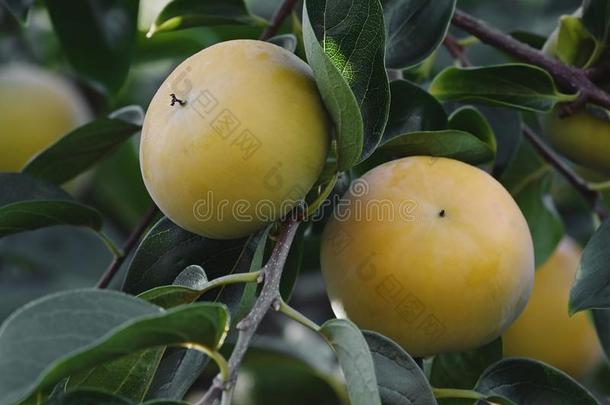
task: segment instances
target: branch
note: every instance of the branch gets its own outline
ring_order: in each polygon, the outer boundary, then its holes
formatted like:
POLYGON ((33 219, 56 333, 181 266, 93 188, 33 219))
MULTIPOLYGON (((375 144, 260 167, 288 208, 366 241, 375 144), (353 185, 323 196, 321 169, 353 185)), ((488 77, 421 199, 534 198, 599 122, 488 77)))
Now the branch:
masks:
POLYGON ((260 36, 258 40, 266 40, 272 37, 276 34, 286 18, 291 13, 297 2, 296 0, 285 0, 282 4, 278 9, 274 15, 271 21, 270 25, 267 26, 260 36))
POLYGON ((447 50, 453 58, 460 62, 461 66, 463 67, 472 66, 469 60, 464 53, 464 47, 458 43, 451 35, 447 34, 444 40, 443 39, 443 44, 447 50))
MULTIPOLYGON (((547 162, 569 182, 576 191, 578 191, 594 212, 603 220, 608 217, 608 213, 601 204, 602 197, 599 191, 591 189, 590 185, 581 177, 567 164, 528 126, 523 123, 522 130, 524 135, 536 150, 541 157, 547 162)), ((453 57, 461 61, 466 61, 466 63, 462 62, 464 67, 471 66, 461 55, 463 52, 463 47, 453 47, 450 49, 452 38, 447 41, 446 39, 443 43, 453 57)))
POLYGON ((138 242, 154 218, 158 211, 157 207, 153 204, 152 206, 129 236, 122 247, 120 254, 116 255, 111 263, 98 282, 96 287, 102 289, 106 288, 118 271, 124 261, 135 247, 138 242))
POLYGON ((212 385, 198 404, 203 405, 213 404, 223 392, 230 396, 237 378, 237 371, 248 349, 250 343, 260 323, 271 308, 279 308, 282 302, 279 289, 282 272, 293 240, 300 222, 300 217, 293 212, 281 226, 281 230, 270 258, 262 270, 263 282, 261 292, 250 311, 237 325, 238 333, 238 338, 228 363, 229 367, 229 376, 225 383, 217 376, 212 385))
POLYGON ((608 212, 604 208, 601 203, 601 194, 597 191, 590 189, 589 184, 581 177, 567 164, 528 126, 523 123, 522 130, 524 135, 541 156, 559 172, 572 186, 575 190, 579 192, 584 199, 601 220, 605 220, 608 216, 608 212))
POLYGON ((456 8, 452 21, 453 25, 475 36, 485 43, 506 52, 523 61, 547 70, 560 85, 571 91, 578 92, 583 96, 578 102, 584 105, 583 101, 590 102, 610 110, 610 96, 592 82, 590 77, 591 73, 586 70, 567 65, 509 36, 460 10, 456 8))

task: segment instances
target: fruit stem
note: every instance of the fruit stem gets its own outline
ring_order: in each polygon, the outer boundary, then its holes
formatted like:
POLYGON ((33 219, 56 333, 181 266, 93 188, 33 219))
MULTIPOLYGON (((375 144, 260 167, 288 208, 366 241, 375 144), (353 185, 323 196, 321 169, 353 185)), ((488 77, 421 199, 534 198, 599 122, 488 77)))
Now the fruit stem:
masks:
POLYGON ((302 325, 307 327, 311 329, 316 332, 320 331, 320 326, 308 318, 300 312, 288 305, 283 299, 279 298, 279 306, 278 311, 289 317, 302 325))
POLYGON ((186 104, 186 101, 180 99, 176 97, 175 93, 171 93, 170 95, 171 99, 171 103, 170 106, 174 106, 177 103, 182 106, 186 104))
POLYGON ((285 0, 278 9, 272 18, 270 23, 264 30, 260 36, 259 39, 264 41, 274 36, 278 31, 280 27, 284 21, 292 12, 297 2, 296 0, 285 0))

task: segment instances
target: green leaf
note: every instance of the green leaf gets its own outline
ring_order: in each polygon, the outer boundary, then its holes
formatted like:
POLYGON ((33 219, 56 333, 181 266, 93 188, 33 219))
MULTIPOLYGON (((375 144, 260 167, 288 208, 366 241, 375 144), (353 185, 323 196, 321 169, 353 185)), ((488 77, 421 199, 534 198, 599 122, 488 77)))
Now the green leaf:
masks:
POLYGON ((587 30, 584 26, 581 19, 573 16, 561 16, 558 30, 557 43, 555 51, 555 56, 565 63, 571 65, 583 68, 589 67, 599 56, 603 48, 587 30))
POLYGON ((581 385, 566 374, 557 369, 540 362, 527 359, 505 359, 489 367, 481 376, 474 390, 485 395, 494 402, 500 401, 504 404, 532 405, 547 404, 578 405, 598 405, 598 401, 581 385))
POLYGON ((454 111, 449 118, 448 127, 450 129, 460 130, 472 134, 488 146, 493 151, 494 156, 495 154, 497 146, 494 131, 487 120, 476 108, 469 106, 464 106, 454 111))
POLYGON ((61 184, 75 177, 100 160, 112 153, 126 140, 140 130, 140 126, 119 119, 101 118, 78 128, 65 136, 28 162, 23 172, 55 183, 61 184))
POLYGON ((44 0, 53 25, 66 56, 77 72, 102 87, 110 93, 115 93, 120 89, 128 74, 131 62, 133 48, 136 42, 137 24, 139 0, 90 0, 84 1, 58 0, 44 0))
POLYGON ((537 267, 546 261, 554 251, 564 233, 563 223, 549 194, 552 181, 552 174, 550 166, 543 162, 529 143, 522 140, 515 157, 502 176, 501 181, 514 198, 526 219, 533 241, 535 256, 535 262, 537 267))
POLYGON ((82 371, 71 376, 66 387, 69 392, 74 389, 93 388, 104 390, 139 403, 144 399, 159 363, 164 352, 164 347, 158 348, 146 349, 99 365, 91 369, 82 371))
POLYGON ((4 376, 0 383, 0 404, 10 404, 47 391, 60 380, 80 371, 140 350, 157 346, 188 344, 195 345, 202 350, 217 350, 225 336, 228 323, 228 313, 223 305, 211 303, 197 303, 166 311, 145 301, 118 292, 91 289, 63 292, 42 298, 23 307, 6 320, 0 329, 0 374, 4 376))
POLYGON ((610 220, 606 220, 595 232, 585 247, 582 254, 576 276, 570 292, 569 309, 571 314, 587 309, 598 308, 610 308, 610 251, 608 248, 610 245, 610 220))
MULTIPOLYGON (((105 391, 87 388, 85 388, 67 392, 56 398, 54 398, 45 403, 45 405, 135 405, 137 404, 127 399, 105 391)), ((162 400, 155 401, 137 402, 146 405, 188 405, 188 403, 182 401, 162 400)))
POLYGON ((406 403, 413 405, 433 405, 437 403, 424 373, 410 355, 394 342, 383 335, 370 331, 362 331, 372 355, 381 400, 384 405, 401 405, 406 403))
POLYGON ((335 124, 339 170, 347 170, 370 155, 379 143, 386 123, 389 109, 389 87, 384 62, 384 32, 383 13, 379 0, 309 0, 305 2, 303 13, 303 36, 306 55, 324 102, 335 124))
POLYGON ((574 100, 578 96, 565 94, 558 91, 552 78, 545 70, 531 65, 521 64, 507 64, 474 68, 466 68, 450 67, 444 70, 435 77, 430 86, 429 90, 432 95, 443 101, 469 101, 485 103, 495 105, 501 105, 528 111, 550 111, 556 103, 574 100))
POLYGON ((386 54, 386 62, 389 68, 400 69, 411 67, 422 61, 438 48, 447 31, 455 8, 456 0, 382 0, 387 31, 386 54))
POLYGON ((424 90, 412 83, 402 80, 397 80, 390 83, 390 88, 391 98, 388 122, 382 140, 382 144, 397 136, 412 132, 443 130, 447 128, 447 117, 443 108, 437 100, 424 90))
POLYGON ((606 358, 610 358, 610 309, 593 309, 591 313, 593 321, 600 344, 604 351, 606 358))
POLYGON ((494 363, 502 359, 502 340, 499 338, 490 343, 479 348, 465 352, 441 354, 434 357, 432 364, 430 378, 430 383, 436 387, 470 389, 474 387, 482 372, 488 367, 494 363))
POLYGON ((380 150, 391 154, 400 157, 422 155, 451 158, 475 164, 486 162, 494 158, 494 152, 490 147, 474 135, 463 131, 452 129, 447 130, 415 132, 396 137, 381 146, 380 150))
POLYGON ((45 405, 133 405, 133 402, 123 397, 101 390, 89 389, 81 389, 65 392, 58 397, 52 399, 45 403, 45 405))
POLYGON ((57 225, 68 225, 88 227, 96 231, 100 230, 102 223, 102 219, 98 211, 75 201, 65 192, 57 186, 24 174, 14 173, 0 173, 0 237, 16 233, 57 225))
POLYGON ((2 4, 17 20, 23 24, 26 23, 30 8, 31 8, 34 3, 34 0, 0 0, 0 4, 2 4))
POLYGON ((496 153, 493 170, 493 174, 496 178, 500 177, 514 157, 517 151, 520 141, 522 132, 522 125, 520 113, 513 109, 498 107, 478 106, 479 111, 481 111, 487 119, 493 130, 497 144, 496 153))
POLYGON ((232 240, 215 240, 196 235, 184 230, 173 223, 167 218, 163 218, 149 231, 140 244, 129 267, 122 289, 131 294, 138 294, 159 286, 171 284, 181 271, 191 264, 201 265, 206 271, 207 275, 211 278, 228 273, 237 260, 245 243, 246 239, 232 240))
POLYGON ((149 37, 159 32, 181 29, 198 26, 226 25, 239 24, 262 26, 266 24, 264 20, 251 14, 246 7, 243 0, 208 0, 204 1, 196 0, 172 0, 160 13, 151 27, 147 35, 149 37))
POLYGON ((382 405, 378 389, 373 358, 362 332, 350 321, 342 319, 331 319, 323 324, 319 331, 335 352, 344 375, 350 400, 352 405, 382 405))
POLYGON ((607 45, 608 41, 610 38, 610 0, 583 0, 583 14, 582 19, 583 23, 589 32, 601 43, 607 45))
MULTIPOLYGON (((208 281, 200 266, 190 266, 181 272, 171 285, 157 287, 140 294, 141 298, 149 299, 161 306, 173 306, 195 301, 210 290, 214 291, 207 294, 207 299, 225 303, 233 316, 235 322, 239 321, 245 312, 249 310, 255 297, 257 284, 253 283, 245 285, 242 283, 218 288, 218 284, 215 279, 208 281)), ((206 357, 197 351, 182 349, 173 349, 169 348, 163 359, 155 376, 149 394, 149 398, 171 398, 178 399, 182 398, 204 369, 208 361, 206 357)), ((258 271, 262 266, 264 247, 268 230, 264 229, 248 238, 238 257, 224 269, 221 275, 244 273, 258 271)))

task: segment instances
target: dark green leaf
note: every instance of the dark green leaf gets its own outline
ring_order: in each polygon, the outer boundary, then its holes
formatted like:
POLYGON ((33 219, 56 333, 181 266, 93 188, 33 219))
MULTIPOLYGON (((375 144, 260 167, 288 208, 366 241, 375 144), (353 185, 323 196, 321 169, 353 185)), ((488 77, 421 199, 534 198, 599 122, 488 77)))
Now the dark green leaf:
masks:
POLYGON ((547 40, 545 36, 540 35, 536 33, 525 31, 514 31, 510 33, 510 36, 520 41, 525 43, 534 48, 539 50, 542 49, 546 41, 547 40))
POLYGON ((471 350, 466 352, 441 354, 434 357, 431 370, 430 382, 434 387, 470 389, 474 387, 482 372, 492 364, 502 359, 502 343, 501 339, 497 339, 492 342, 477 349, 471 350))
POLYGON ((164 352, 164 347, 141 350, 136 353, 130 354, 112 361, 104 363, 92 369, 86 370, 73 374, 70 378, 67 385, 67 390, 72 390, 76 387, 82 389, 83 387, 101 389, 131 400, 135 401, 139 403, 144 399, 153 377, 164 352))
POLYGON ((583 13, 582 20, 588 31, 601 43, 607 43, 610 36, 610 0, 583 0, 583 13))
POLYGON ((203 350, 216 350, 225 337, 228 318, 226 308, 222 305, 211 303, 198 303, 166 311, 145 301, 118 292, 91 289, 64 292, 42 298, 21 308, 5 321, 0 329, 0 374, 4 376, 0 382, 0 404, 10 404, 39 393, 45 393, 58 381, 80 371, 140 350, 157 346, 187 344, 196 344, 203 350))
POLYGON ((444 101, 454 100, 479 102, 495 105, 502 105, 529 111, 550 111, 556 103, 574 100, 577 95, 564 94, 558 91, 551 76, 544 70, 531 65, 521 64, 507 64, 501 65, 472 68, 465 68, 449 67, 437 75, 431 83, 429 90, 432 95, 444 101))
MULTIPOLYGON (((207 278, 196 268, 200 266, 190 266, 178 275, 173 284, 179 285, 161 286, 145 292, 139 295, 143 298, 150 299, 161 306, 171 306, 194 301, 206 292, 213 288, 215 292, 209 294, 209 299, 222 302, 227 304, 236 322, 248 311, 255 297, 257 285, 253 283, 247 285, 239 284, 218 289, 215 281, 205 282, 207 278)), ((182 398, 204 369, 208 361, 207 357, 201 353, 193 350, 169 348, 163 358, 155 376, 148 397, 153 398, 169 398, 178 399, 182 398)), ((224 270, 222 275, 257 271, 262 267, 263 253, 268 230, 264 229, 250 237, 244 246, 235 262, 224 270)))
POLYGON ((197 264, 202 266, 210 278, 214 278, 219 275, 227 275, 238 258, 245 243, 245 239, 235 240, 214 240, 199 236, 186 231, 174 224, 168 218, 163 218, 148 232, 138 248, 131 263, 122 290, 132 294, 137 294, 156 287, 171 284, 181 271, 191 264, 197 264))
POLYGON ((569 308, 571 314, 582 310, 594 308, 610 308, 610 220, 606 220, 595 232, 585 247, 582 254, 576 276, 570 294, 569 308))
POLYGON ((476 109, 470 106, 464 106, 453 112, 449 118, 448 128, 451 129, 460 130, 474 135, 491 149, 495 156, 496 148, 496 141, 494 132, 486 118, 476 109))
POLYGON ((605 354, 607 358, 610 358, 610 309, 595 309, 591 311, 593 320, 597 335, 605 354))
POLYGON ((552 178, 551 168, 542 161, 530 144, 522 140, 517 154, 502 176, 501 181, 511 194, 517 203, 527 221, 533 240, 536 266, 542 265, 554 251, 557 245, 563 236, 564 230, 562 221, 549 194, 552 178))
POLYGON ((383 405, 400 405, 404 404, 415 405, 433 405, 437 403, 425 375, 416 362, 396 343, 384 336, 372 331, 362 331, 372 354, 379 391, 383 405))
POLYGON ((115 93, 119 90, 128 74, 131 62, 132 53, 136 40, 139 0, 81 0, 76 2, 69 0, 45 0, 54 29, 70 62, 81 75, 101 85, 111 93, 115 93))
MULTIPOLYGON (((137 404, 127 399, 102 390, 90 389, 85 388, 67 392, 46 402, 45 405, 135 405, 137 404)), ((156 401, 147 401, 143 403, 139 401, 136 403, 141 403, 144 405, 189 405, 184 401, 161 400, 156 401)))
POLYGON ((75 177, 103 158, 115 151, 121 143, 140 130, 139 126, 119 119, 101 118, 78 128, 68 134, 30 161, 22 171, 28 174, 59 184, 63 183, 75 177))
POLYGON ((305 4, 303 14, 303 38, 308 61, 312 68, 319 89, 336 127, 339 170, 346 170, 371 154, 380 141, 386 122, 389 109, 389 87, 384 62, 384 32, 383 13, 379 0, 307 0, 305 4))
POLYGON ((147 35, 151 36, 158 32, 180 29, 197 26, 225 25, 232 24, 242 24, 262 26, 265 25, 265 21, 249 13, 245 5, 243 0, 208 0, 204 1, 196 0, 172 0, 161 12, 150 29, 147 35))
POLYGON ((352 322, 342 319, 331 319, 322 325, 319 332, 325 338, 336 354, 344 374, 350 399, 352 405, 381 405, 381 403, 372 355, 365 339, 361 332, 352 322))
POLYGON ((457 0, 382 0, 387 31, 386 56, 386 62, 389 68, 399 69, 411 67, 425 59, 439 46, 447 31, 457 0))
POLYGON ((495 135, 497 146, 496 155, 493 170, 494 177, 499 177, 504 171, 514 157, 520 142, 522 126, 520 112, 507 108, 483 106, 478 106, 479 111, 481 111, 487 119, 491 126, 495 135))
POLYGON ((382 140, 382 144, 393 138, 410 132, 433 131, 446 129, 447 125, 447 117, 443 108, 438 101, 424 90, 416 85, 404 80, 391 81, 390 88, 391 98, 388 122, 382 140))
POLYGON ((588 391, 573 379, 559 370, 539 362, 527 359, 506 359, 491 366, 482 374, 476 386, 475 390, 487 396, 491 400, 513 403, 519 405, 561 404, 566 405, 598 405, 598 403, 588 391))
POLYGON ((1 4, 18 20, 22 23, 26 22, 28 15, 30 9, 34 3, 34 0, 0 0, 0 4, 1 4))
POLYGON ((102 224, 102 219, 98 211, 75 201, 60 188, 51 184, 24 174, 10 173, 0 173, 0 237, 16 233, 57 225, 64 225, 85 226, 99 232, 102 224))
POLYGON ((134 405, 132 401, 117 395, 101 390, 97 390, 88 388, 86 389, 80 389, 67 392, 62 394, 58 397, 52 399, 45 403, 45 405, 134 405))
POLYGON ((475 164, 486 162, 493 159, 494 154, 492 149, 478 138, 472 134, 460 130, 448 129, 449 130, 415 132, 396 137, 390 141, 381 146, 381 150, 400 157, 420 155, 424 155, 440 157, 447 157, 475 164))

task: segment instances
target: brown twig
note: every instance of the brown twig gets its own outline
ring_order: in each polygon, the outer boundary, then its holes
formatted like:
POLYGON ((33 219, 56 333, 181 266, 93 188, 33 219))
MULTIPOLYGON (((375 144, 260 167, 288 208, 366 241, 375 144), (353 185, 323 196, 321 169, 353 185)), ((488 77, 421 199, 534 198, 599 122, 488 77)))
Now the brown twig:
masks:
POLYGON ((272 37, 276 34, 286 18, 291 13, 295 6, 298 0, 285 0, 282 4, 278 9, 272 18, 271 22, 265 29, 262 33, 259 38, 261 40, 266 40, 272 37))
MULTIPOLYGON (((475 36, 484 43, 506 52, 523 61, 547 70, 560 85, 570 91, 579 92, 585 101, 610 109, 610 96, 592 82, 587 71, 582 69, 567 65, 509 36, 460 10, 456 8, 452 21, 453 25, 475 36)), ((581 98, 578 103, 583 104, 581 98)))
POLYGON ((140 222, 128 237, 121 249, 121 254, 114 257, 111 263, 98 282, 96 287, 102 289, 107 288, 107 287, 120 268, 125 259, 127 258, 138 242, 156 215, 158 211, 157 207, 154 204, 144 216, 140 222))
POLYGON ((452 57, 460 63, 462 67, 466 67, 471 65, 469 60, 464 53, 464 47, 457 42, 454 37, 449 34, 448 33, 443 41, 443 44, 452 57))
MULTIPOLYGON (((597 191, 590 189, 588 183, 573 170, 561 157, 556 154, 554 150, 550 147, 527 125, 523 123, 522 128, 523 134, 536 150, 541 157, 546 161, 571 184, 574 189, 578 191, 594 212, 603 220, 608 217, 608 213, 601 204, 601 194, 597 191)), ((468 61, 461 57, 463 53, 463 48, 452 47, 453 51, 448 47, 452 46, 445 40, 443 43, 453 57, 461 61, 466 61, 466 63, 462 62, 463 66, 467 67, 472 65, 468 61)), ((581 98, 580 102, 583 102, 581 98)))
POLYGON ((219 377, 215 378, 213 384, 198 404, 207 405, 215 403, 221 394, 230 396, 236 381, 238 369, 248 349, 250 342, 263 318, 271 308, 280 303, 281 298, 279 290, 280 282, 286 260, 293 240, 300 222, 299 216, 290 214, 288 219, 281 226, 281 230, 269 260, 262 269, 263 281, 261 292, 250 311, 237 325, 238 333, 237 341, 228 362, 229 374, 227 381, 223 381, 219 377))

